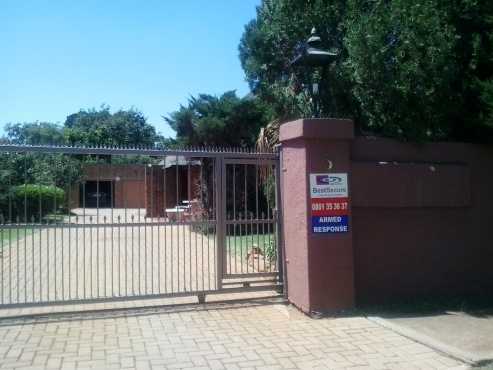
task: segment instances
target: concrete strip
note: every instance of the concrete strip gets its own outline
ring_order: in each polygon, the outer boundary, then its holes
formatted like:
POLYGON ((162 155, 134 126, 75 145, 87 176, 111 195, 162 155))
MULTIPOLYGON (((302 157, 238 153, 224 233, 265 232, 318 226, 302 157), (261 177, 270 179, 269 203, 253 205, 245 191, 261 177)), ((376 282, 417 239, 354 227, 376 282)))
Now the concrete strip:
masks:
MULTIPOLYGON (((398 325, 380 317, 371 316, 367 316, 367 319, 381 326, 391 330, 407 338, 427 346, 437 351, 447 355, 453 358, 467 363, 471 365, 477 365, 493 361, 493 357, 488 357, 478 356, 449 345, 411 329, 398 325)), ((460 367, 456 369, 462 368, 460 367)))

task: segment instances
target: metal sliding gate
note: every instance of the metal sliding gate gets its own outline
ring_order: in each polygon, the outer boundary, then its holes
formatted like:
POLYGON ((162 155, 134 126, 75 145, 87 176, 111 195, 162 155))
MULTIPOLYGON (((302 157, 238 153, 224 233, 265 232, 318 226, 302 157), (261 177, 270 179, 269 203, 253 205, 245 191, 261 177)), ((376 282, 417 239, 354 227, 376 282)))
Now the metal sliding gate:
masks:
POLYGON ((277 153, 259 153, 230 150, 173 150, 64 147, 8 145, 2 144, 0 151, 0 308, 20 306, 124 300, 197 295, 202 302, 206 294, 282 290, 282 274, 279 205, 279 162, 277 153))

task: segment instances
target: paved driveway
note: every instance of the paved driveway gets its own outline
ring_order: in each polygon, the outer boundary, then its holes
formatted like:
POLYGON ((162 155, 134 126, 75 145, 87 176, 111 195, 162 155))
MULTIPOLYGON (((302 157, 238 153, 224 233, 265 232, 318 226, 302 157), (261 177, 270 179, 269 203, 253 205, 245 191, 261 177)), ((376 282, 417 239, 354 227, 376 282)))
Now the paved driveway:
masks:
POLYGON ((115 227, 97 225, 91 226, 63 228, 44 227, 23 237, 22 233, 11 243, 3 246, 0 268, 0 303, 12 303, 99 298, 107 297, 151 295, 161 293, 180 293, 192 291, 216 289, 216 245, 214 234, 205 235, 186 225, 160 226, 150 224, 146 226, 130 224, 125 226, 115 227))
MULTIPOLYGON (((19 229, 8 230, 0 228, 0 233, 13 241, 3 245, 0 257, 0 304, 17 304, 45 301, 61 301, 100 298, 137 296, 217 290, 217 247, 214 221, 192 226, 184 224, 178 225, 163 224, 163 219, 144 219, 145 210, 76 209, 72 212, 77 215, 66 219, 63 224, 24 230, 21 224, 19 229)), ((258 267, 263 268, 262 263, 251 266, 246 259, 235 255, 232 259, 228 253, 226 259, 236 265, 235 271, 255 272, 258 267)))
POLYGON ((311 319, 282 304, 259 304, 202 306, 171 311, 164 309, 120 312, 39 318, 33 321, 0 321, 0 367, 5 369, 22 368, 73 369, 78 368, 118 369, 123 368, 154 369, 316 369, 449 369, 464 366, 458 362, 397 334, 361 317, 326 319, 311 319))

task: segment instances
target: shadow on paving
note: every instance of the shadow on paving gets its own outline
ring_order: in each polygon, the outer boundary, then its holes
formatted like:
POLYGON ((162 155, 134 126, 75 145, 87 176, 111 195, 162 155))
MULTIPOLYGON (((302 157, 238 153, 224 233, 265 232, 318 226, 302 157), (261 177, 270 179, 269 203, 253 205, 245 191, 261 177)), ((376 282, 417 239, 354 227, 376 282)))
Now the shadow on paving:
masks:
POLYGON ((462 296, 452 297, 435 297, 404 301, 389 304, 377 305, 372 305, 362 306, 361 310, 370 315, 378 314, 383 317, 393 318, 398 317, 413 317, 434 316, 440 314, 445 314, 451 311, 459 311, 474 317, 487 319, 493 317, 493 295, 486 293, 479 296, 460 297, 462 296))

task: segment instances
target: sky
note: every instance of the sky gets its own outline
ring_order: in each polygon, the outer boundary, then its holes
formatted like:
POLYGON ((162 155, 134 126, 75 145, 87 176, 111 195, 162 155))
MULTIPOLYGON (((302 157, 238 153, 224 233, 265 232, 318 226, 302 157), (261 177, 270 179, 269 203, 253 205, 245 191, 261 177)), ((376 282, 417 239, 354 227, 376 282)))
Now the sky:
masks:
POLYGON ((111 111, 133 108, 140 110, 163 136, 175 136, 173 132, 161 118, 186 103, 189 96, 204 93, 218 95, 229 90, 236 90, 239 96, 247 95, 248 89, 238 56, 238 45, 245 26, 255 15, 255 9, 261 0, 104 0, 65 1, 57 0, 2 0, 0 15, 0 127, 8 123, 42 121, 63 123, 67 115, 77 112, 81 109, 98 108, 103 104, 110 105, 111 111))

